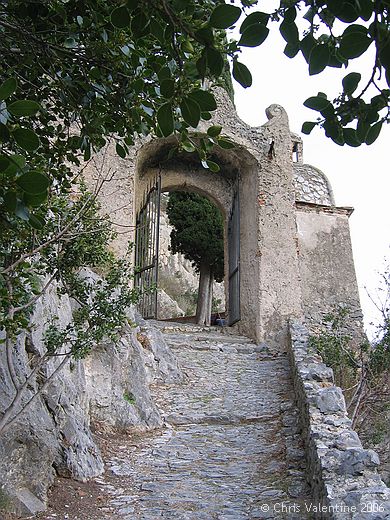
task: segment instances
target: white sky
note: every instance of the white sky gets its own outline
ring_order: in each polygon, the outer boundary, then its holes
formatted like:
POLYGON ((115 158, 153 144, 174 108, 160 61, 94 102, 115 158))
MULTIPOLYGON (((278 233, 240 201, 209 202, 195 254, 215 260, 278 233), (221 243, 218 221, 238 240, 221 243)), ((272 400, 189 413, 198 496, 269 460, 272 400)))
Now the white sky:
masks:
MULTIPOLYGON (((322 91, 328 93, 329 99, 336 97, 340 91, 341 81, 346 74, 353 71, 370 73, 371 66, 369 61, 363 60, 359 68, 352 63, 347 69, 327 69, 321 74, 310 77, 308 73, 308 66, 300 54, 294 59, 287 58, 283 53, 285 42, 279 34, 276 25, 273 25, 269 37, 261 47, 253 49, 245 49, 240 60, 248 66, 252 73, 253 83, 252 88, 244 89, 235 82, 235 100, 238 113, 243 120, 254 127, 266 123, 265 109, 273 103, 278 103, 286 109, 289 116, 291 130, 302 135, 304 148, 304 162, 318 167, 326 174, 332 185, 337 206, 353 206, 355 210, 350 219, 350 225, 355 263, 366 328, 372 321, 377 322, 379 317, 364 288, 375 295, 379 282, 378 272, 383 271, 385 257, 389 258, 390 186, 389 156, 390 152, 390 130, 389 125, 383 128, 380 136, 373 145, 356 148, 338 146, 325 136, 322 130, 315 128, 309 137, 300 133, 302 122, 309 120, 316 121, 317 113, 302 106, 305 99, 322 91)), ((368 334, 372 335, 372 327, 368 334)))

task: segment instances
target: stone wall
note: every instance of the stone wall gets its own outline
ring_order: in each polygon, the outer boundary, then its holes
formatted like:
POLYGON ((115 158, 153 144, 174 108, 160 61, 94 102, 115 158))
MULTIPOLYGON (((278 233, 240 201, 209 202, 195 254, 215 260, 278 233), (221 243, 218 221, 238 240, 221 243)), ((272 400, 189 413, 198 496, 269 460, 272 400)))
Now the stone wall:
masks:
POLYGON ((309 327, 314 329, 323 322, 324 316, 334 310, 335 306, 342 305, 351 310, 350 317, 354 323, 354 327, 359 337, 363 329, 362 314, 354 265, 348 219, 352 211, 351 208, 341 208, 321 206, 305 203, 297 203, 296 217, 298 237, 298 253, 301 284, 303 310, 309 327))
POLYGON ((323 364, 320 356, 310 351, 308 347, 309 334, 307 328, 297 321, 290 323, 290 351, 294 385, 304 438, 308 468, 308 479, 311 486, 315 507, 321 510, 313 516, 318 519, 335 520, 363 520, 367 518, 380 519, 390 518, 390 489, 385 486, 377 471, 379 463, 378 455, 372 450, 364 449, 358 436, 351 428, 351 422, 348 417, 342 390, 334 385, 332 370, 323 364))
MULTIPOLYGON (((117 345, 109 344, 99 346, 83 361, 72 361, 62 369, 50 385, 20 417, 16 423, 0 438, 0 510, 12 511, 24 516, 34 514, 45 509, 48 490, 57 474, 83 481, 103 472, 103 462, 91 431, 91 422, 102 422, 106 426, 144 430, 162 426, 162 419, 150 395, 149 384, 157 380, 169 383, 181 379, 181 373, 174 356, 167 347, 161 334, 129 309, 129 319, 134 323, 134 327, 126 326, 117 345)), ((64 327, 72 318, 71 300, 65 295, 59 296, 54 286, 38 301, 31 323, 31 333, 18 338, 13 353, 18 382, 22 384, 28 373, 30 364, 38 361, 44 352, 42 337, 46 326, 53 316, 58 318, 58 325, 64 327)), ((6 367, 5 352, 3 347, 0 351, 0 414, 4 412, 14 396, 14 389, 6 367)), ((45 380, 60 363, 58 356, 42 368, 27 389, 22 405, 37 392, 45 380)))

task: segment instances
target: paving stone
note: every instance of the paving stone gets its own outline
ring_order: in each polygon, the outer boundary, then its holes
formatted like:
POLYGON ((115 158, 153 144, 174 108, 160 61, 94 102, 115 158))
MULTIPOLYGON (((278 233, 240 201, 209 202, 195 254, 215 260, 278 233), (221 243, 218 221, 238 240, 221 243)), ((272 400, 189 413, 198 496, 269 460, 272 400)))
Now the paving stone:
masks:
MULTIPOLYGON (((218 330, 192 326, 165 325, 156 323, 173 349, 186 376, 184 382, 165 385, 159 384, 152 387, 152 393, 165 422, 166 428, 144 437, 135 449, 127 450, 106 463, 115 474, 122 492, 110 488, 111 501, 107 506, 112 508, 113 517, 126 520, 178 519, 183 520, 246 520, 258 518, 291 518, 274 512, 273 506, 279 502, 291 503, 311 501, 305 477, 305 463, 293 393, 287 355, 273 352, 265 345, 257 346, 246 338, 222 333, 218 330)), ((301 519, 310 518, 304 515, 302 507, 301 519)))

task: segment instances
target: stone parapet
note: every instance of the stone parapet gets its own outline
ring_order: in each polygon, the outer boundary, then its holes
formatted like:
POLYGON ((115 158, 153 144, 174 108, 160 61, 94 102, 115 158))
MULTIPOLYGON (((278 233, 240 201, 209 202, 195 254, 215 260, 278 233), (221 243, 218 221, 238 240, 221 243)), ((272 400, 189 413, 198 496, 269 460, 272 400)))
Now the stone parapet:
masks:
POLYGON ((290 349, 292 373, 297 403, 300 411, 300 417, 306 452, 308 479, 312 488, 313 504, 312 510, 314 518, 332 520, 390 519, 390 490, 380 478, 376 468, 379 464, 379 458, 375 451, 363 448, 357 433, 352 428, 341 389, 334 384, 333 371, 323 363, 321 357, 308 348, 309 332, 303 324, 294 320, 290 325, 290 349))

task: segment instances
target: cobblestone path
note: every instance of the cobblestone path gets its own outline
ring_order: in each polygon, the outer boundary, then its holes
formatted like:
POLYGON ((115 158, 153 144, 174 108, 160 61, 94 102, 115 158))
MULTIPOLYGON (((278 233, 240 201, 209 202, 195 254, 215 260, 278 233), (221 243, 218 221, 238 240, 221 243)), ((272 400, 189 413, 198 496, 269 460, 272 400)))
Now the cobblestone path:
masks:
POLYGON ((304 501, 310 499, 304 476, 304 455, 297 426, 297 413, 294 407, 287 355, 255 344, 245 338, 202 329, 198 327, 169 325, 162 329, 169 344, 174 349, 187 378, 182 385, 154 386, 153 392, 166 421, 164 431, 143 436, 132 446, 124 446, 106 461, 108 468, 118 479, 120 488, 102 479, 101 484, 112 498, 103 510, 108 518, 125 519, 235 520, 276 518, 297 519, 310 518, 304 514, 304 501))

